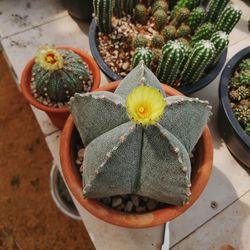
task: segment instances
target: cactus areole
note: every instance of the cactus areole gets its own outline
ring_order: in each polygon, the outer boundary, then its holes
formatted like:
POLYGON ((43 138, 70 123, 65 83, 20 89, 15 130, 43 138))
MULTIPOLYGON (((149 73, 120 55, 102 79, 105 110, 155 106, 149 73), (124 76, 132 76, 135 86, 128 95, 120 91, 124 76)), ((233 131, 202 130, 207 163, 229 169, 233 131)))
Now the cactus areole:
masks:
POLYGON ((85 152, 83 164, 83 193, 85 198, 99 198, 127 194, 136 194, 154 199, 165 203, 182 206, 187 203, 191 194, 191 165, 189 155, 200 138, 211 112, 208 102, 182 96, 167 97, 160 83, 151 71, 141 61, 138 66, 128 74, 113 93, 101 91, 84 94, 76 94, 70 101, 70 107, 73 118, 85 148, 85 152))

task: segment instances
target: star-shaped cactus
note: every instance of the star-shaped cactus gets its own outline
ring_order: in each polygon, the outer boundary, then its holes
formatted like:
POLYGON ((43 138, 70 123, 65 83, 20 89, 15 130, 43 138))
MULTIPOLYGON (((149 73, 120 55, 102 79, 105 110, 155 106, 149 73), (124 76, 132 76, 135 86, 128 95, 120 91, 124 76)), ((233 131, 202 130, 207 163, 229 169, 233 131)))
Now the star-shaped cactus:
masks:
POLYGON ((154 75, 144 64, 140 63, 120 84, 114 93, 102 91, 84 94, 76 94, 70 101, 71 110, 75 123, 85 147, 85 154, 83 164, 83 193, 86 198, 99 198, 127 194, 136 194, 148 197, 163 202, 176 205, 185 205, 191 193, 190 188, 191 165, 189 155, 199 139, 210 114, 210 109, 206 101, 180 96, 167 97, 160 83, 154 75), (134 90, 140 86, 147 86, 146 90, 136 94, 134 90), (133 110, 138 110, 138 114, 134 113, 133 118, 133 110), (150 97, 145 98, 148 92, 150 97))

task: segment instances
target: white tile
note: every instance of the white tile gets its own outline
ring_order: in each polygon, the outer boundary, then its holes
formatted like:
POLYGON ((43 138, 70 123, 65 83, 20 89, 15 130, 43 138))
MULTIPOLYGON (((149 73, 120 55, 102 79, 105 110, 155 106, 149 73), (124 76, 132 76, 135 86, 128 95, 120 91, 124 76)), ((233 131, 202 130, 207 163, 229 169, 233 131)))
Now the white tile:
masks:
POLYGON ((67 11, 65 11, 60 0, 26 0, 2 0, 0 3, 0 37, 4 37, 9 36, 18 32, 21 32, 43 23, 48 22, 57 18, 67 15, 67 11))

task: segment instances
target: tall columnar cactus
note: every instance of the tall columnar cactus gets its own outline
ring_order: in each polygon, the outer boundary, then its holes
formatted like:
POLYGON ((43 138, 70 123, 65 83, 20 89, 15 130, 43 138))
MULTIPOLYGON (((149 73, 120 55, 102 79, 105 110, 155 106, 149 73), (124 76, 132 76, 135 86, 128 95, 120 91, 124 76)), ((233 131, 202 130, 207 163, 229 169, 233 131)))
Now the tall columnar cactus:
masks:
POLYGON ((146 7, 142 4, 137 4, 135 7, 135 20, 140 23, 142 24, 146 24, 148 19, 148 12, 146 7))
POLYGON ((159 30, 163 28, 165 25, 167 21, 167 13, 162 9, 158 9, 158 10, 154 12, 153 16, 156 28, 159 30))
POLYGON ((76 94, 70 101, 71 110, 75 123, 85 147, 85 152, 83 164, 83 195, 87 198, 100 198, 126 194, 136 194, 154 199, 168 204, 183 205, 187 202, 191 194, 190 189, 191 165, 189 155, 201 136, 210 114, 210 109, 207 102, 182 96, 166 97, 161 85, 152 72, 141 63, 123 80, 114 93, 102 91, 82 95, 76 94))
POLYGON ((202 0, 179 0, 171 12, 171 17, 173 18, 175 17, 177 12, 179 8, 183 8, 183 7, 187 8, 191 11, 195 8, 199 6, 201 1, 202 0))
POLYGON ((195 32, 198 27, 204 22, 206 13, 204 9, 200 7, 196 7, 198 8, 193 9, 193 11, 191 12, 187 22, 188 26, 189 25, 193 32, 195 32))
POLYGON ((132 64, 133 68, 137 66, 142 60, 146 66, 149 67, 150 67, 151 62, 153 57, 152 51, 148 48, 142 48, 138 47, 140 48, 136 48, 135 52, 132 58, 132 64))
POLYGON ((166 42, 170 40, 174 40, 176 37, 176 31, 177 31, 175 27, 176 26, 171 25, 167 25, 167 27, 166 25, 162 31, 162 34, 166 42))
POLYGON ((194 35, 192 36, 191 43, 193 45, 198 42, 202 40, 209 40, 214 32, 214 28, 215 29, 213 24, 211 23, 205 23, 199 27, 196 31, 194 35))
POLYGON ((185 24, 181 24, 176 33, 176 36, 179 37, 185 37, 189 36, 191 32, 191 28, 189 26, 185 24))
POLYGON ((213 60, 213 64, 216 64, 220 58, 225 49, 227 48, 229 43, 229 39, 228 35, 225 32, 219 31, 213 34, 210 40, 214 45, 215 47, 215 56, 213 60))
POLYGON ((114 0, 93 0, 94 12, 99 30, 101 32, 105 34, 108 34, 112 32, 112 19, 114 4, 114 0))
POLYGON ((140 34, 136 35, 133 39, 132 44, 134 48, 141 47, 147 47, 149 41, 144 35, 140 34))
POLYGON ((230 5, 226 7, 219 17, 217 22, 216 25, 216 30, 225 32, 228 34, 232 31, 234 27, 238 22, 239 21, 242 14, 242 11, 233 7, 233 6, 230 5))
POLYGON ((168 11, 168 3, 164 0, 158 0, 156 1, 155 1, 152 7, 152 11, 153 15, 158 9, 162 9, 166 14, 168 11))
POLYGON ((162 35, 157 34, 153 36, 151 42, 152 47, 155 48, 161 49, 163 47, 164 43, 164 39, 162 35))
MULTIPOLYGON (((52 47, 47 46, 39 49, 37 55, 35 59, 35 63, 32 68, 32 76, 31 81, 36 87, 37 93, 42 96, 47 97, 54 101, 59 102, 64 102, 68 101, 70 97, 74 95, 74 93, 84 91, 84 86, 83 82, 89 80, 90 78, 89 72, 85 66, 81 57, 72 51, 60 49, 56 49, 52 47)), ((89 92, 91 87, 89 86, 89 92)))
POLYGON ((131 15, 133 14, 134 10, 134 9, 136 5, 139 1, 137 0, 123 0, 123 8, 125 13, 131 15))
POLYGON ((114 10, 113 11, 115 16, 119 18, 121 18, 123 15, 123 4, 124 0, 114 0, 115 2, 114 6, 114 10))
POLYGON ((209 3, 209 4, 206 15, 206 22, 216 23, 218 19, 219 16, 225 8, 229 2, 229 0, 211 0, 209 3))
POLYGON ((178 27, 181 23, 186 21, 188 18, 190 14, 190 10, 187 8, 186 8, 182 7, 184 8, 179 8, 176 12, 175 18, 170 22, 170 24, 176 26, 174 27, 178 27))
POLYGON ((206 69, 211 63, 215 55, 215 48, 212 42, 211 42, 207 40, 202 40, 194 45, 192 52, 189 57, 182 71, 181 76, 181 83, 184 85, 188 84, 192 84, 198 81, 201 77, 206 69))
POLYGON ((185 58, 186 51, 184 46, 177 40, 173 41, 170 41, 166 44, 164 46, 162 50, 162 53, 159 64, 156 74, 158 79, 162 82, 166 83, 171 86, 174 85, 175 81, 176 81, 179 70, 182 66, 182 64, 185 58))

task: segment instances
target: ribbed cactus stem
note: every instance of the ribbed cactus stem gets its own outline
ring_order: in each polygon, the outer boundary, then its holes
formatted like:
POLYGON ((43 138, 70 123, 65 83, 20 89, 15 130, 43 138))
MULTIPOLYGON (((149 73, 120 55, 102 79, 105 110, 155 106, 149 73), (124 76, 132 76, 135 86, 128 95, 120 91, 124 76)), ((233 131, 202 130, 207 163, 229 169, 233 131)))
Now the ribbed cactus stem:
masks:
POLYGON ((188 61, 187 61, 181 74, 181 83, 184 85, 189 84, 193 84, 199 80, 203 74, 205 70, 210 64, 215 54, 215 48, 212 42, 211 42, 207 40, 203 40, 195 44, 195 46, 193 47, 191 55, 189 57, 188 61))
POLYGON ((217 22, 219 16, 225 8, 228 3, 229 3, 229 0, 211 0, 209 3, 209 4, 206 15, 206 22, 216 23, 216 20, 217 22))
POLYGON ((112 17, 114 5, 114 0, 93 0, 93 2, 94 10, 99 31, 105 34, 110 34, 112 31, 112 17))
POLYGON ((114 15, 119 18, 121 18, 123 15, 123 4, 124 0, 113 0, 115 1, 114 10, 114 15))
POLYGON ((132 15, 135 7, 138 2, 138 0, 123 0, 123 8, 125 13, 131 15, 132 15))
POLYGON ((187 22, 190 27, 191 28, 194 33, 195 31, 204 21, 206 13, 204 9, 200 7, 195 8, 192 12, 191 12, 187 22))
POLYGON ((214 31, 214 25, 211 23, 205 23, 199 27, 196 31, 194 35, 192 36, 191 43, 193 45, 198 42, 202 40, 209 40, 211 37, 214 31))
POLYGON ((216 30, 218 30, 226 32, 228 34, 232 31, 234 27, 238 22, 239 21, 242 14, 242 11, 230 5, 225 8, 225 9, 221 14, 216 24, 216 30))
POLYGON ((138 47, 140 48, 136 48, 135 52, 132 58, 132 65, 134 69, 142 60, 146 66, 149 67, 150 67, 151 62, 153 58, 153 56, 152 51, 148 48, 142 48, 138 47))
POLYGON ((170 41, 166 44, 164 46, 162 50, 162 53, 156 75, 157 75, 157 77, 160 81, 172 86, 175 82, 180 69, 185 58, 186 51, 184 46, 177 40, 173 41, 170 41))

